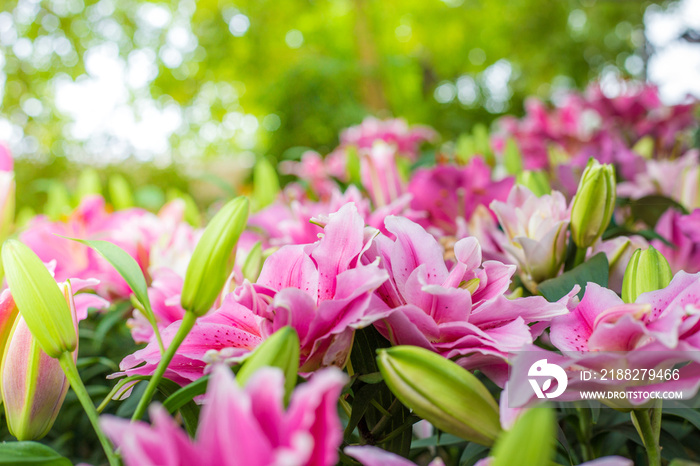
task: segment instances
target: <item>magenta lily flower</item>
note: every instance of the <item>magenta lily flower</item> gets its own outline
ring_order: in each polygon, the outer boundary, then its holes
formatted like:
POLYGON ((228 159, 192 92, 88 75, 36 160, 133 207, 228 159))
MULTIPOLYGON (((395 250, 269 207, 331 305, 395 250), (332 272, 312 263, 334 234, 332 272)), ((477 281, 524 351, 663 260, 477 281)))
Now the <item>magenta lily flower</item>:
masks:
MULTIPOLYGON (((695 395, 700 387, 700 359, 696 355, 700 346, 700 275, 678 272, 667 288, 640 294, 634 303, 625 304, 615 293, 594 283, 588 283, 583 299, 568 314, 553 319, 550 328, 551 343, 564 354, 560 355, 533 346, 514 361, 509 384, 521 384, 527 377, 527 371, 536 360, 545 359, 564 368, 570 368, 568 389, 558 398, 564 400, 579 399, 580 390, 619 390, 647 392, 657 390, 671 390, 682 391, 687 400, 695 395), (600 372, 604 369, 671 369, 676 363, 691 362, 680 368, 677 379, 646 379, 647 384, 615 378, 587 380, 578 377, 582 368, 600 372)), ((641 394, 636 398, 602 401, 617 408, 629 409, 646 404, 650 400, 641 394)), ((511 398, 511 406, 524 406, 535 398, 530 390, 515 390, 511 398)))
POLYGON ((508 353, 517 350, 533 341, 533 334, 538 335, 539 327, 530 328, 527 324, 548 321, 554 317, 568 312, 564 303, 549 303, 542 297, 511 299, 505 298, 515 267, 494 261, 483 262, 478 241, 471 237, 457 241, 454 246, 454 260, 445 261, 443 247, 419 225, 400 217, 389 217, 386 221, 386 228, 396 237, 395 242, 384 236, 379 236, 363 256, 366 262, 380 256, 381 263, 389 273, 390 279, 377 289, 374 306, 379 309, 394 309, 385 319, 374 323, 380 332, 395 345, 415 345, 429 349, 449 358, 460 357, 457 362, 470 369, 479 368, 500 383, 505 381, 505 359, 508 353))
POLYGON ((411 208, 419 213, 424 213, 424 218, 415 220, 427 229, 436 229, 443 235, 456 235, 459 229, 459 222, 468 222, 479 205, 488 206, 493 200, 505 200, 513 184, 513 178, 508 178, 498 181, 491 181, 491 169, 479 158, 474 158, 466 167, 459 167, 452 165, 439 165, 429 169, 425 168, 418 169, 413 175, 408 188, 412 195, 411 208))
POLYGON ((360 149, 371 149, 378 140, 394 146, 401 155, 406 156, 413 160, 417 159, 419 146, 424 142, 434 141, 437 137, 437 133, 430 127, 417 125, 409 126, 405 120, 399 119, 380 120, 373 117, 366 117, 360 125, 351 127, 343 131, 340 137, 341 147, 354 146, 360 149))
POLYGON ((370 306, 373 293, 388 277, 386 271, 380 269, 375 262, 364 264, 360 263, 360 257, 370 246, 377 231, 373 229, 364 230, 364 222, 354 204, 346 204, 337 212, 329 215, 320 240, 312 244, 285 246, 268 258, 254 287, 238 288, 239 300, 248 303, 253 312, 262 317, 261 328, 263 335, 271 335, 280 328, 289 324, 297 330, 301 344, 301 371, 312 371, 320 367, 331 365, 344 366, 352 344, 354 330, 369 325, 391 313, 390 309, 377 309, 370 306))
POLYGON ((674 246, 670 246, 663 242, 655 239, 651 241, 651 245, 661 252, 668 261, 671 268, 674 273, 682 270, 690 273, 694 273, 700 271, 700 242, 696 240, 698 234, 694 229, 694 222, 697 216, 684 216, 679 212, 671 208, 666 211, 659 219, 655 228, 656 232, 669 241, 674 246))
MULTIPOLYGON (((221 360, 232 362, 239 361, 267 337, 286 325, 294 327, 300 337, 301 353, 301 372, 310 372, 329 365, 344 367, 352 345, 354 330, 367 326, 391 313, 394 309, 370 307, 374 292, 387 278, 387 273, 379 268, 376 263, 360 264, 360 257, 367 249, 377 232, 372 229, 365 230, 363 221, 353 204, 348 204, 329 216, 320 240, 312 244, 284 246, 266 260, 256 284, 246 281, 225 297, 220 308, 199 319, 179 349, 164 376, 182 385, 203 376, 208 363, 221 360)), ((148 346, 124 358, 120 365, 122 371, 111 376, 152 374, 160 360, 160 352, 155 341, 151 340, 148 346)), ((161 332, 165 345, 171 341, 180 325, 179 319, 161 332)))
MULTIPOLYGON (((223 351, 227 360, 238 362, 263 341, 259 324, 260 319, 248 308, 235 301, 233 294, 227 294, 219 308, 198 319, 195 325, 179 348, 165 373, 165 377, 183 386, 202 377, 209 362, 216 360, 216 353, 223 351), (207 358, 210 353, 211 359, 207 358)), ((136 375, 152 375, 161 359, 160 347, 152 337, 146 347, 127 356, 120 363, 121 372, 112 374, 108 378, 136 375)), ((160 333, 165 346, 169 345, 180 326, 182 320, 175 320, 160 333)), ((130 391, 123 395, 130 395, 130 391)))
POLYGON ((555 190, 551 195, 536 196, 524 186, 517 185, 511 190, 506 202, 495 201, 491 203, 491 209, 495 212, 508 240, 503 246, 519 266, 524 283, 531 289, 535 289, 535 284, 555 276, 559 271, 565 259, 570 211, 563 195, 555 190))
POLYGON ((58 280, 66 280, 72 277, 85 278, 96 278, 101 281, 97 291, 101 296, 128 298, 131 291, 125 281, 111 265, 93 250, 82 244, 56 236, 60 235, 74 238, 107 240, 121 247, 137 261, 146 275, 162 267, 167 267, 184 273, 198 236, 183 220, 184 206, 177 202, 164 206, 158 216, 142 209, 128 209, 112 213, 108 211, 102 196, 86 196, 78 207, 66 220, 54 222, 43 216, 36 216, 20 237, 44 262, 56 261, 55 275, 58 280))
POLYGON ((284 377, 281 370, 274 368, 261 368, 243 388, 239 388, 229 368, 217 364, 210 380, 195 439, 191 440, 161 406, 153 404, 149 412, 154 423, 150 426, 143 422, 132 423, 127 420, 105 415, 101 420, 102 428, 119 449, 126 466, 186 465, 217 466, 263 466, 274 464, 329 466, 336 464, 338 457, 337 449, 342 441, 342 429, 337 413, 337 400, 347 378, 339 369, 331 368, 316 373, 310 381, 297 387, 293 393, 288 408, 284 406, 284 377))

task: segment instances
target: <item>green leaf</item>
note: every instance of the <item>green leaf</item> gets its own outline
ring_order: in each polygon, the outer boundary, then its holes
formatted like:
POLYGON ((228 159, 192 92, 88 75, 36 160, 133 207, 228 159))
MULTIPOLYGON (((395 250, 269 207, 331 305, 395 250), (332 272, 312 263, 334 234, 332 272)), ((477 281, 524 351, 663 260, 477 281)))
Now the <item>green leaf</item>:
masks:
POLYGON ((179 409, 187 403, 193 400, 196 396, 203 395, 206 391, 209 379, 209 375, 206 375, 185 386, 180 388, 169 396, 164 402, 163 405, 171 414, 179 409))
POLYGON ((0 465, 30 465, 53 466, 70 466, 73 464, 67 459, 59 454, 51 448, 41 443, 30 441, 22 441, 20 442, 6 442, 0 443, 0 465))
POLYGON ((513 175, 517 175, 522 172, 523 168, 522 163, 522 157, 519 149, 514 139, 513 138, 509 138, 506 143, 504 151, 504 165, 507 173, 513 175))
POLYGON ((108 241, 100 240, 85 240, 57 235, 86 245, 96 251, 110 263, 124 279, 130 287, 138 300, 143 306, 143 312, 153 329, 162 353, 163 351, 163 345, 155 316, 152 309, 148 295, 148 286, 146 280, 142 271, 135 259, 120 247, 108 241))
POLYGON ((659 219, 669 208, 673 208, 684 214, 688 213, 686 209, 680 204, 674 200, 664 196, 658 195, 650 195, 630 202, 631 214, 634 219, 644 221, 649 227, 654 228, 659 219))
POLYGON ((555 413, 554 409, 547 407, 537 407, 526 411, 522 415, 516 422, 512 429, 503 433, 498 439, 492 451, 493 459, 490 466, 510 466, 518 464, 527 465, 546 465, 553 459, 555 451, 556 427, 555 413))
MULTIPOLYGON (((190 436, 194 437, 197 429, 200 409, 191 399, 184 403, 178 408, 183 421, 184 426, 190 436)), ((158 391, 166 397, 166 400, 173 396, 181 390, 181 387, 170 379, 162 378, 158 385, 158 391)))
POLYGON ((571 270, 555 278, 544 281, 538 285, 538 290, 548 301, 553 302, 559 300, 571 291, 576 284, 581 285, 581 290, 578 295, 581 299, 585 291, 586 283, 593 282, 607 288, 608 283, 609 273, 609 266, 607 258, 605 254, 601 252, 592 257, 587 261, 571 270))

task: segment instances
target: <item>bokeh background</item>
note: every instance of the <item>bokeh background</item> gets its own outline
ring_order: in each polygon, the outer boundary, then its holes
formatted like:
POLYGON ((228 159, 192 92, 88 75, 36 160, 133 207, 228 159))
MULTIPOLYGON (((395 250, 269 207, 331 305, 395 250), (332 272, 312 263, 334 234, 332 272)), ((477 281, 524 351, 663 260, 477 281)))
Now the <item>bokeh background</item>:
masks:
POLYGON ((176 191, 188 191, 202 205, 228 189, 238 190, 257 158, 298 159, 309 148, 325 154, 337 144, 340 129, 359 123, 366 115, 397 117, 434 127, 446 142, 486 127, 503 114, 522 115, 524 101, 532 95, 556 105, 565 93, 599 79, 605 93, 616 94, 621 79, 649 80, 659 85, 665 103, 679 103, 690 93, 700 97, 700 0, 669 2, 574 0, 239 0, 174 0, 154 2, 129 0, 2 0, 0 16, 0 137, 17 157, 18 209, 42 207, 56 179, 72 190, 86 165, 95 167, 101 182, 111 173, 124 173, 135 188, 138 204, 157 207, 176 191))

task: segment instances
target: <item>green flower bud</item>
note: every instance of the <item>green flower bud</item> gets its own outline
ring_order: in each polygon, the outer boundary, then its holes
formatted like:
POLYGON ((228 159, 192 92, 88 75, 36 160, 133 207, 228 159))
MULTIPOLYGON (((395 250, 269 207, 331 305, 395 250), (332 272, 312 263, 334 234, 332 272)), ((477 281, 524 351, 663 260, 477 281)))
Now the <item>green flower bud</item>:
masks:
POLYGON ((274 166, 265 158, 260 158, 260 160, 256 163, 253 176, 254 180, 254 191, 253 196, 255 203, 255 209, 259 210, 274 202, 280 190, 279 180, 274 166))
POLYGON ((264 262, 262 246, 260 240, 253 245, 246 257, 242 267, 242 273, 243 277, 251 282, 256 282, 260 274, 264 262))
POLYGON ((22 316, 18 316, 10 333, 0 368, 0 384, 5 410, 5 416, 10 433, 19 440, 33 440, 42 438, 49 432, 59 412, 68 389, 69 385, 57 359, 52 358, 42 351, 37 341, 31 334, 22 316))
POLYGON ((122 175, 116 174, 111 176, 108 181, 108 188, 112 204, 116 210, 123 210, 134 206, 134 200, 131 188, 127 180, 122 175))
POLYGON ((657 250, 650 246, 647 250, 638 249, 634 252, 626 268, 623 280, 622 289, 622 298, 625 303, 631 303, 635 302, 638 296, 643 293, 658 290, 667 287, 671 282, 673 275, 669 264, 665 257, 657 250))
POLYGON ((186 272, 181 298, 181 305, 186 311, 191 312, 198 317, 204 314, 211 308, 222 289, 233 267, 233 258, 239 237, 246 225, 249 212, 249 203, 246 197, 238 197, 225 205, 212 219, 207 226, 194 251, 186 272))
POLYGON ((30 248, 16 240, 7 240, 2 247, 2 259, 9 287, 16 304, 30 331, 45 353, 53 358, 58 358, 62 353, 75 351, 77 344, 77 335, 70 309, 67 303, 65 295, 40 259, 30 248))
POLYGON ((243 362, 241 368, 237 374, 236 379, 241 386, 244 386, 253 374, 259 369, 263 367, 277 367, 283 369, 285 376, 285 387, 286 399, 288 400, 296 384, 300 358, 300 342, 296 330, 291 327, 287 326, 277 331, 256 348, 252 354, 243 362))
POLYGON ((601 164, 596 160, 591 158, 588 163, 580 181, 571 210, 571 228, 573 241, 580 248, 586 248, 592 245, 603 233, 607 227, 612 217, 615 205, 616 195, 616 184, 614 167, 609 164, 601 164))
POLYGON ((490 446, 501 432, 498 405, 484 385, 471 373, 450 360, 428 350, 412 346, 398 346, 379 350, 377 360, 380 371, 388 387, 403 404, 439 429, 467 440, 490 446))
POLYGON ((542 171, 533 171, 525 170, 517 173, 516 179, 517 183, 526 187, 537 196, 540 197, 551 193, 551 187, 546 173, 542 171))
POLYGON ((555 411, 548 407, 539 406, 526 410, 515 423, 513 427, 499 438, 491 452, 493 459, 489 466, 534 465, 549 465, 554 456, 556 444, 556 422, 555 411))
POLYGON ((82 170, 78 178, 75 194, 76 203, 79 203, 85 196, 95 194, 101 195, 102 191, 102 186, 99 174, 95 169, 87 168, 82 170))

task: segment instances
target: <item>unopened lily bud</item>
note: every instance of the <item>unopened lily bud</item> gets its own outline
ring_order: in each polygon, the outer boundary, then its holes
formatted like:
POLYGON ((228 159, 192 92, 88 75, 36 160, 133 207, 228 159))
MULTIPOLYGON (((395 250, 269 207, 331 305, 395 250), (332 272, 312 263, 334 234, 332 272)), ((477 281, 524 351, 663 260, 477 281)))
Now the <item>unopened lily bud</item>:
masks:
POLYGON ((493 443, 501 431, 498 406, 486 387, 472 374, 452 361, 428 350, 413 346, 398 346, 379 350, 377 360, 380 371, 388 387, 403 404, 439 429, 467 440, 489 446, 493 443))
POLYGON ((2 247, 2 259, 8 284, 15 302, 30 331, 46 354, 53 358, 57 358, 65 352, 73 352, 77 346, 77 336, 72 316, 64 294, 39 257, 27 246, 16 240, 7 240, 2 247))
POLYGON ((669 264, 665 257, 659 251, 652 247, 645 250, 638 249, 634 252, 625 271, 622 287, 622 298, 625 303, 631 303, 635 302, 638 296, 643 293, 658 290, 667 287, 671 282, 673 275, 669 264))
POLYGON ((69 385, 57 359, 50 357, 42 350, 37 341, 32 335, 22 316, 18 316, 9 336, 0 368, 0 383, 5 412, 5 416, 10 433, 20 441, 41 439, 49 432, 59 412, 67 392, 69 385))
POLYGON ((181 298, 181 305, 186 311, 191 312, 198 316, 205 314, 212 306, 227 280, 233 266, 233 257, 239 237, 246 225, 249 212, 249 203, 246 197, 238 197, 225 205, 212 219, 207 226, 193 253, 186 272, 181 298))
POLYGON ((590 159, 580 181, 571 209, 571 228, 573 241, 580 248, 586 248, 592 245, 603 233, 607 227, 612 217, 616 199, 616 184, 614 167, 610 164, 600 164, 596 159, 590 159))
POLYGON ((264 262, 262 246, 260 240, 253 245, 246 257, 242 269, 242 273, 243 277, 251 282, 257 281, 261 271, 264 262))
POLYGON ((551 187, 547 175, 541 171, 535 171, 525 170, 517 173, 516 178, 517 184, 527 187, 531 191, 538 197, 552 193, 551 192, 551 187))
POLYGON ((274 202, 280 190, 280 186, 277 173, 273 165, 265 158, 261 158, 255 165, 253 177, 253 182, 255 209, 259 210, 274 202))
POLYGON ((280 329, 270 336, 260 345, 255 350, 243 363, 240 370, 237 374, 236 379, 241 386, 244 386, 251 376, 259 369, 263 367, 277 367, 283 370, 285 377, 285 388, 286 398, 288 399, 296 384, 300 358, 300 342, 296 330, 291 327, 287 326, 280 329))
POLYGON ((108 181, 108 188, 112 204, 116 210, 123 210, 134 206, 134 200, 131 188, 127 180, 122 175, 116 174, 111 176, 108 181))

